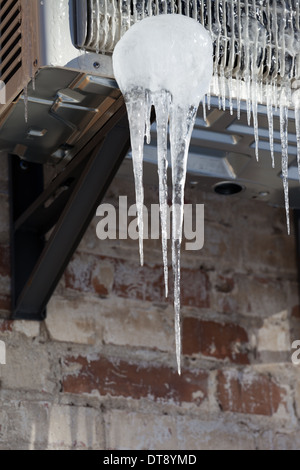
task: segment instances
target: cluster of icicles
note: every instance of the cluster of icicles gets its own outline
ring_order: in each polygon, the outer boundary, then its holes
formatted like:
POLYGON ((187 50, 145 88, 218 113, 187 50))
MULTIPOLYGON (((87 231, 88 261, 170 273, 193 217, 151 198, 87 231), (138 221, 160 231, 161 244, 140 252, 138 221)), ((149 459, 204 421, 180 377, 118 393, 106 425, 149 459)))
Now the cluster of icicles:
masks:
POLYGON ((140 259, 142 266, 144 261, 143 250, 143 205, 144 201, 143 180, 143 151, 145 135, 149 144, 150 141, 150 119, 151 107, 154 106, 156 115, 160 215, 165 287, 166 296, 168 296, 168 269, 167 236, 168 193, 167 172, 168 130, 169 128, 172 177, 172 265, 174 277, 174 300, 176 353, 179 375, 181 370, 180 295, 180 254, 182 234, 185 180, 189 145, 199 102, 208 89, 213 69, 213 55, 211 38, 203 26, 194 20, 181 15, 161 15, 146 18, 129 29, 114 50, 113 61, 114 73, 120 88, 124 95, 129 119, 133 165, 135 179, 136 203, 138 219, 140 259))
MULTIPOLYGON (((208 93, 202 94, 204 115, 206 118, 206 105, 210 110, 210 95, 219 96, 219 108, 225 110, 228 105, 231 115, 236 107, 238 120, 241 112, 241 100, 246 101, 248 126, 253 122, 256 158, 259 159, 259 145, 258 104, 265 104, 267 109, 270 149, 272 166, 275 167, 273 118, 279 107, 282 156, 282 174, 288 234, 290 232, 288 184, 288 124, 289 108, 294 107, 297 144, 297 157, 300 179, 300 92, 292 88, 292 80, 297 67, 299 50, 298 37, 291 28, 288 18, 289 13, 285 6, 279 21, 273 19, 273 26, 277 30, 271 34, 260 20, 259 8, 266 5, 264 1, 245 0, 247 14, 241 15, 239 23, 234 10, 235 0, 228 0, 223 2, 232 5, 232 20, 236 26, 231 30, 236 32, 237 27, 241 50, 238 52, 243 58, 237 66, 234 52, 226 59, 226 41, 231 39, 225 36, 224 23, 224 16, 219 15, 221 1, 215 0, 214 5, 217 12, 214 25, 210 25, 210 35, 215 47, 213 74, 208 93), (248 8, 248 3, 257 7, 253 14, 248 8), (274 57, 274 44, 269 43, 275 39, 276 57, 274 57)), ((168 86, 163 86, 154 93, 150 86, 156 71, 150 68, 147 75, 147 63, 137 55, 137 63, 141 59, 141 66, 146 76, 146 82, 133 81, 136 87, 120 86, 124 94, 127 106, 130 125, 140 239, 139 244, 141 261, 143 265, 143 194, 142 171, 144 136, 150 141, 150 112, 152 104, 156 109, 160 211, 161 215, 164 274, 167 295, 168 289, 167 231, 166 226, 167 202, 167 138, 169 125, 173 188, 172 247, 172 264, 174 275, 174 294, 176 351, 179 374, 181 349, 180 328, 180 251, 182 231, 183 203, 186 166, 189 144, 197 108, 197 103, 187 102, 190 106, 180 107, 174 105, 174 94, 170 92, 168 86)), ((190 55, 190 44, 186 43, 185 54, 190 55)), ((181 90, 190 87, 188 77, 181 90)), ((179 53, 180 61, 176 64, 180 70, 182 57, 179 53)), ((164 63, 158 61, 156 66, 164 68, 164 63)), ((158 2, 167 6, 175 2, 158 2)), ((158 15, 160 16, 177 17, 182 15, 158 15)), ((170 50, 168 54, 177 56, 175 51, 170 50)), ((149 43, 153 42, 153 35, 148 37, 149 43)), ((156 43, 158 51, 162 44, 156 43)), ((185 44, 185 39, 182 35, 181 39, 185 44)), ((135 7, 140 2, 133 2, 135 7)), ((189 5, 196 2, 185 2, 189 5)), ((136 41, 140 42, 137 34, 136 41)), ((128 2, 121 2, 126 6, 128 2)), ((174 73, 178 73, 175 66, 174 73)))
POLYGON ((280 108, 280 127, 282 150, 282 174, 288 234, 290 233, 288 183, 288 108, 295 108, 295 121, 297 137, 297 155, 298 165, 300 169, 300 94, 292 90, 291 83, 296 87, 300 84, 295 78, 299 69, 300 35, 300 6, 298 1, 268 0, 187 0, 93 0, 93 16, 101 26, 102 37, 92 35, 94 47, 99 51, 113 51, 115 45, 131 26, 144 18, 156 15, 176 13, 191 17, 205 25, 211 36, 214 46, 214 71, 209 93, 203 101, 204 113, 206 104, 210 110, 210 95, 219 96, 219 107, 225 111, 228 103, 231 114, 236 106, 238 120, 240 116, 241 99, 247 102, 247 117, 249 126, 253 122, 255 142, 255 153, 258 161, 259 155, 258 104, 266 104, 269 126, 269 138, 272 166, 275 166, 274 153, 273 112, 280 108))
POLYGON ((131 143, 136 189, 136 199, 139 233, 139 246, 141 266, 144 262, 143 245, 143 206, 144 202, 143 181, 143 154, 144 136, 150 144, 150 114, 151 106, 155 106, 157 131, 157 154, 158 160, 159 194, 162 248, 164 270, 165 296, 168 297, 168 231, 167 227, 168 213, 167 153, 168 145, 167 141, 169 128, 173 188, 172 197, 172 265, 174 280, 175 339, 176 343, 176 353, 179 375, 181 371, 180 359, 181 355, 180 310, 180 256, 182 233, 185 179, 189 145, 197 110, 196 106, 189 106, 182 108, 175 105, 169 92, 165 90, 152 94, 149 90, 139 89, 125 95, 131 133, 131 143))

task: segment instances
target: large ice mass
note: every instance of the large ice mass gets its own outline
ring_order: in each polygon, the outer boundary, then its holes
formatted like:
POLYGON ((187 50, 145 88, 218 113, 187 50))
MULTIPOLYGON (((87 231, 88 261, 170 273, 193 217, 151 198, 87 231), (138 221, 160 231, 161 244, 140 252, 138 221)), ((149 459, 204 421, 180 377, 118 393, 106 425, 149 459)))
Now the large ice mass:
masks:
POLYGON ((129 119, 139 230, 139 244, 141 264, 143 264, 143 204, 144 200, 143 187, 143 150, 145 135, 149 144, 150 137, 150 118, 151 106, 155 107, 157 130, 157 145, 160 213, 161 217, 162 245, 166 294, 168 295, 167 219, 168 190, 167 171, 168 128, 169 129, 172 172, 172 265, 174 277, 174 298, 176 354, 179 375, 181 371, 180 288, 180 254, 182 234, 184 191, 189 144, 199 102, 208 91, 213 71, 213 49, 210 35, 203 26, 193 19, 182 15, 167 14, 145 18, 132 26, 117 44, 113 54, 114 75, 125 98, 129 119))

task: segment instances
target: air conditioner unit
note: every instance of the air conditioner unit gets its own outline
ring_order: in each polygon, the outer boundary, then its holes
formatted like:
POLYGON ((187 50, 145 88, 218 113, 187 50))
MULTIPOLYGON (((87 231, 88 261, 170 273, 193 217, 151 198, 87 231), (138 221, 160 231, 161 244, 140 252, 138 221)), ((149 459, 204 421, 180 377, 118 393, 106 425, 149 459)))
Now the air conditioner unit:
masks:
MULTIPOLYGON (((58 162, 70 160, 78 149, 78 143, 83 135, 91 135, 92 124, 104 118, 112 104, 121 97, 113 76, 111 55, 118 40, 132 24, 149 15, 176 13, 193 17, 205 25, 214 39, 214 76, 207 102, 209 108, 206 122, 199 108, 197 126, 192 137, 192 156, 189 168, 192 181, 199 180, 201 186, 211 190, 223 179, 233 180, 250 191, 241 191, 241 197, 255 197, 277 205, 283 204, 281 162, 280 121, 276 107, 280 100, 281 84, 288 84, 289 128, 289 167, 291 206, 300 206, 296 173, 297 147, 292 95, 299 85, 300 67, 297 38, 300 30, 298 1, 267 0, 44 0, 5 0, 1 2, 0 25, 0 80, 5 83, 6 103, 0 106, 0 150, 6 150, 26 160, 40 162, 58 162), (268 118, 271 110, 274 121, 274 146, 275 170, 263 163, 261 169, 255 162, 255 151, 258 147, 261 162, 269 161, 270 151, 268 118), (247 128, 252 100, 258 112, 257 139, 256 144, 251 127, 247 128), (255 60, 258 79, 256 91, 249 97, 249 86, 251 79, 247 65, 255 60)), ((154 151, 150 148, 147 152, 147 161, 153 159, 154 151)), ((155 127, 152 133, 155 143, 155 127)))
MULTIPOLYGON (((281 90, 287 95, 284 106, 289 125, 286 137, 288 148, 287 174, 289 181, 291 207, 300 209, 300 193, 296 161, 300 154, 300 134, 295 131, 300 125, 300 113, 292 99, 300 86, 299 36, 300 28, 300 9, 298 0, 1 0, 0 5, 0 152, 11 154, 15 192, 12 184, 12 199, 18 199, 12 222, 14 233, 14 250, 26 258, 13 259, 14 281, 14 316, 20 318, 39 318, 53 290, 93 213, 93 208, 98 196, 89 192, 94 174, 91 161, 85 157, 93 154, 93 147, 102 142, 107 132, 125 112, 124 101, 113 76, 111 55, 117 42, 134 23, 150 15, 176 13, 193 17, 210 31, 214 45, 214 76, 204 111, 200 105, 191 142, 187 182, 204 190, 228 194, 240 191, 238 197, 255 198, 274 205, 284 206, 281 163, 282 155, 280 113, 277 107, 281 104, 281 90), (42 195, 40 186, 33 187, 41 172, 34 164, 54 164, 56 177, 42 195), (90 214, 85 218, 73 205, 80 197, 81 201, 91 195, 85 206, 90 214), (44 250, 39 239, 59 220, 44 250), (258 115, 256 136, 248 125, 252 106, 254 120, 258 115), (19 160, 29 163, 30 173, 19 174, 19 160), (272 126, 275 169, 271 167, 270 151, 272 144, 269 138, 272 126), (26 257, 34 245, 39 246, 30 259, 26 257), (49 265, 59 259, 59 266, 50 270, 49 265), (86 161, 89 172, 84 171, 82 161, 86 161), (260 160, 257 164, 255 154, 258 148, 260 160)), ((98 166, 98 173, 108 172, 107 182, 104 175, 99 194, 103 193, 120 163, 118 159, 128 144, 128 128, 124 127, 106 141, 102 166, 98 166), (111 164, 110 148, 118 163, 111 164)), ((156 154, 155 145, 145 148, 145 181, 157 183, 156 154)), ((130 153, 119 171, 126 178, 132 175, 130 153)), ((156 140, 156 131, 153 123, 152 142, 156 140)), ((94 193, 99 186, 94 182, 94 193)))
POLYGON ((0 93, 0 150, 15 154, 26 160, 44 163, 49 162, 56 163, 62 159, 70 160, 76 151, 76 144, 83 135, 88 133, 94 123, 111 115, 108 111, 121 95, 114 80, 110 57, 91 52, 87 52, 77 46, 78 32, 78 21, 86 18, 86 12, 83 8, 84 2, 64 0, 3 0, 0 6, 0 79, 3 87, 0 93))

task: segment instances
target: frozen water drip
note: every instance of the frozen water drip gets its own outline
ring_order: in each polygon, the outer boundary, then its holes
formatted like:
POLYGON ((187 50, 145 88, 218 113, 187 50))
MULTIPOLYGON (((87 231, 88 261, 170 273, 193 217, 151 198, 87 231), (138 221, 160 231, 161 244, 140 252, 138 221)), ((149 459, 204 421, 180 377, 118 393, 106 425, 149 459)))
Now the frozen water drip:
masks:
POLYGON ((125 98, 129 118, 139 231, 139 244, 141 265, 144 261, 143 248, 143 203, 144 199, 143 182, 143 150, 145 134, 149 143, 150 131, 150 109, 153 104, 156 112, 160 215, 161 219, 161 232, 166 296, 168 293, 167 221, 167 152, 168 144, 167 139, 169 126, 172 170, 172 263, 174 285, 175 336, 178 373, 181 374, 180 286, 180 255, 182 235, 184 191, 189 144, 198 106, 207 91, 208 93, 213 70, 213 53, 211 37, 204 27, 195 20, 182 15, 170 14, 147 17, 135 24, 128 30, 116 46, 113 55, 114 75, 125 98))

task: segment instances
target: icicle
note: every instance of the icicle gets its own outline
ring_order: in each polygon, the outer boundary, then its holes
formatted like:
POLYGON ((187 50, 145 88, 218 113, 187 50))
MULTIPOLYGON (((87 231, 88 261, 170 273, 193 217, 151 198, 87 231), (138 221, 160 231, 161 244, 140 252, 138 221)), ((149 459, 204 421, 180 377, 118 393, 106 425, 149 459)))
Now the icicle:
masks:
POLYGON ((288 179, 288 112, 287 97, 285 87, 283 87, 281 92, 280 103, 280 131, 281 137, 282 159, 282 173, 284 192, 284 194, 286 215, 287 231, 290 235, 289 207, 289 202, 288 179))
POLYGON ((230 114, 232 117, 233 113, 233 82, 232 75, 230 75, 229 82, 229 104, 230 114))
POLYGON ((275 79, 273 82, 273 95, 275 111, 276 113, 278 110, 278 94, 277 83, 275 79))
POLYGON ((112 24, 111 26, 112 40, 112 44, 113 46, 116 42, 117 20, 118 20, 116 0, 113 0, 112 3, 112 12, 111 19, 112 24))
MULTIPOLYGON (((100 31, 101 31, 100 27, 96 27, 95 29, 96 29, 96 52, 98 55, 100 48, 100 31)), ((96 20, 96 24, 99 25, 100 25, 100 16, 99 1, 96 1, 95 3, 96 5, 95 10, 96 20)), ((106 35, 106 31, 104 30, 103 38, 104 38, 103 44, 101 44, 103 52, 104 50, 105 52, 105 40, 107 36, 106 35)))
POLYGON ((150 131, 151 125, 150 118, 152 103, 151 94, 148 89, 147 91, 146 89, 146 94, 145 99, 146 97, 145 110, 145 135, 147 144, 150 144, 151 140, 151 135, 150 131))
POLYGON ((211 106, 211 92, 209 91, 206 96, 207 96, 207 108, 210 112, 211 106))
POLYGON ((298 167, 299 183, 300 181, 300 111, 299 102, 297 106, 295 106, 295 120, 296 130, 297 148, 297 163, 298 167))
POLYGON ((297 146, 297 163, 298 167, 299 183, 300 181, 300 90, 296 90, 293 95, 294 108, 295 108, 294 112, 295 118, 296 136, 297 146))
POLYGON ((144 232, 143 227, 143 208, 144 200, 143 177, 143 151, 145 130, 146 100, 145 91, 139 88, 137 88, 125 95, 125 100, 129 119, 132 155, 135 183, 136 201, 139 232, 139 244, 140 262, 143 267, 144 263, 143 248, 143 236, 144 232))
POLYGON ((27 84, 24 88, 23 92, 24 106, 24 115, 25 121, 27 124, 28 120, 28 89, 27 84))
POLYGON ((158 163, 159 185, 159 195, 160 211, 161 229, 162 247, 164 271, 165 292, 165 296, 168 297, 168 261, 167 248, 168 230, 167 226, 168 214, 168 197, 167 174, 168 163, 167 158, 167 147, 168 127, 169 113, 171 101, 171 95, 166 91, 156 93, 153 97, 153 103, 155 107, 157 128, 157 147, 158 163))
POLYGON ((241 101, 241 79, 239 75, 237 78, 237 119, 240 120, 241 101))
POLYGON ((207 123, 207 119, 206 106, 206 97, 204 96, 202 101, 203 115, 203 119, 205 123, 207 123))
POLYGON ((28 91, 27 84, 29 79, 33 79, 33 53, 32 26, 30 21, 31 15, 31 9, 32 5, 29 0, 25 0, 25 4, 26 14, 22 15, 23 31, 23 40, 24 44, 23 51, 23 61, 25 72, 25 78, 26 82, 23 93, 24 101, 24 114, 25 122, 28 123, 28 91))
POLYGON ((252 77, 252 84, 251 88, 252 94, 252 107, 253 123, 255 142, 255 153, 256 159, 258 162, 259 158, 259 144, 258 123, 258 111, 257 94, 258 92, 257 87, 257 76, 255 72, 254 71, 255 67, 253 64, 252 69, 253 70, 252 77))
POLYGON ((222 107, 223 111, 226 111, 226 83, 225 78, 223 65, 221 68, 220 75, 221 87, 222 103, 222 107))
POLYGON ((247 121, 249 127, 251 123, 251 90, 250 67, 251 69, 250 60, 250 49, 249 26, 249 11, 248 0, 245 0, 245 14, 243 28, 244 49, 245 53, 245 68, 244 77, 246 85, 247 99, 246 98, 247 106, 247 121))
POLYGON ((188 151, 191 135, 195 120, 197 109, 193 107, 189 109, 183 109, 172 106, 170 116, 170 137, 172 170, 172 181, 173 185, 172 204, 173 209, 172 218, 172 263, 174 278, 174 299, 175 321, 176 354, 179 374, 181 373, 181 339, 180 316, 180 255, 182 235, 183 214, 184 200, 184 191, 188 151))
POLYGON ((270 148, 272 163, 272 168, 276 167, 275 166, 274 153, 274 135, 273 118, 273 114, 272 97, 270 91, 270 86, 267 86, 267 114, 268 118, 269 134, 269 138, 270 148))

